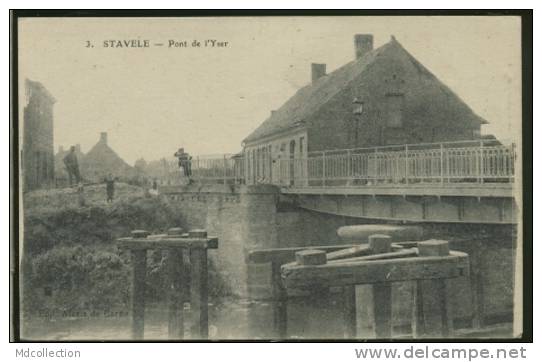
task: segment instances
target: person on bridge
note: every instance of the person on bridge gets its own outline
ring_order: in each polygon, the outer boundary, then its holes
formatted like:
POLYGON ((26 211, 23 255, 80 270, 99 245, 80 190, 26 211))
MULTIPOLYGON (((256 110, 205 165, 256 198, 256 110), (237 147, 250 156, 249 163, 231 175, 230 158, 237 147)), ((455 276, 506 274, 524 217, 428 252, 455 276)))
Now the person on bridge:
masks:
POLYGON ((69 179, 69 186, 78 185, 81 181, 79 169, 77 157, 75 153, 75 147, 71 146, 68 154, 64 157, 63 161, 67 170, 69 179), (75 183, 72 182, 75 181, 75 183))
POLYGON ((191 182, 191 177, 192 173, 191 166, 191 162, 192 158, 189 154, 184 151, 184 148, 179 148, 179 150, 173 155, 178 158, 178 164, 180 171, 183 176, 188 178, 189 182, 191 182))

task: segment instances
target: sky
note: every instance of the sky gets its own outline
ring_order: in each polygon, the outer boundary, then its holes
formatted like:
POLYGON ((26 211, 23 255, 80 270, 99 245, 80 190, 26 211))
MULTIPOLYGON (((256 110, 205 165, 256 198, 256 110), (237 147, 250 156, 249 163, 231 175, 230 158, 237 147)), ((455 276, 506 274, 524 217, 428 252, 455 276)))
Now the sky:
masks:
MULTIPOLYGON (((328 73, 355 59, 353 37, 357 33, 374 34, 375 49, 389 41, 392 34, 415 57, 465 101, 475 112, 491 124, 482 127, 482 134, 493 134, 499 138, 519 142, 521 133, 521 52, 520 19, 516 17, 372 17, 151 18, 29 18, 19 20, 19 85, 27 78, 40 82, 57 98, 54 110, 54 149, 79 143, 85 153, 98 141, 100 132, 107 132, 110 146, 130 164, 142 157, 148 161, 171 156, 180 146, 193 155, 240 152, 242 140, 301 87, 310 83, 310 63, 326 63, 328 73), (150 41, 151 48, 104 48, 104 40, 131 40, 150 41), (229 43, 223 47, 203 47, 204 41, 210 39, 229 43), (188 47, 168 47, 170 41, 187 42, 188 47), (190 47, 194 40, 201 41, 202 47, 190 47), (162 47, 151 46, 155 43, 164 43, 162 47), (87 47, 88 40, 94 47, 87 47)), ((24 104, 24 88, 20 87, 20 104, 24 104)), ((22 106, 18 113, 22 121, 22 106)))

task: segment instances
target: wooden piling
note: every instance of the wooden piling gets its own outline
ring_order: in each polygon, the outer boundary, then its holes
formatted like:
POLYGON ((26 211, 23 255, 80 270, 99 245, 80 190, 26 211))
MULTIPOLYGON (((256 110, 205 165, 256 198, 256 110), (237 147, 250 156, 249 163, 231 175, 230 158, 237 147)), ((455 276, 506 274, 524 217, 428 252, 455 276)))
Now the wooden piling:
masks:
POLYGON ((136 340, 142 340, 144 337, 144 325, 145 303, 145 290, 146 268, 146 249, 141 250, 133 250, 131 251, 133 269, 132 274, 132 286, 133 290, 132 295, 132 338, 136 340))
MULTIPOLYGON (((413 318, 414 329, 418 337, 422 336, 430 338, 448 337, 453 327, 449 293, 446 279, 435 279, 421 280, 417 282, 415 301, 416 311, 413 318)), ((418 243, 420 256, 439 256, 443 257, 449 255, 449 245, 448 241, 438 240, 430 240, 418 243)))
POLYGON ((182 339, 184 336, 184 323, 183 300, 184 287, 182 271, 183 273, 183 254, 182 250, 174 250, 172 249, 168 251, 167 268, 168 306, 168 335, 169 339, 182 339))
POLYGON ((422 319, 419 324, 423 329, 423 337, 432 338, 445 338, 450 336, 453 329, 447 284, 446 279, 433 279, 421 281, 422 287, 422 296, 421 306, 420 317, 417 319, 422 319))
POLYGON ((345 338, 355 338, 357 333, 356 312, 356 289, 355 285, 343 287, 343 316, 345 329, 344 332, 345 338))
POLYGON ((287 292, 282 282, 281 278, 280 263, 278 262, 272 262, 271 266, 272 270, 272 290, 274 302, 273 319, 274 317, 274 328, 277 338, 282 339, 287 338, 287 292))
POLYGON ((425 334, 424 321, 423 298, 422 299, 423 294, 422 289, 423 285, 421 280, 417 280, 413 282, 412 295, 412 319, 411 323, 412 333, 413 338, 422 338, 425 334))
POLYGON ((193 336, 199 339, 208 339, 208 303, 207 254, 207 250, 202 248, 190 249, 191 275, 191 308, 196 318, 196 323, 193 330, 193 336))
POLYGON ((382 339, 391 338, 392 334, 392 294, 391 283, 374 283, 373 288, 374 321, 375 335, 377 339, 382 339))

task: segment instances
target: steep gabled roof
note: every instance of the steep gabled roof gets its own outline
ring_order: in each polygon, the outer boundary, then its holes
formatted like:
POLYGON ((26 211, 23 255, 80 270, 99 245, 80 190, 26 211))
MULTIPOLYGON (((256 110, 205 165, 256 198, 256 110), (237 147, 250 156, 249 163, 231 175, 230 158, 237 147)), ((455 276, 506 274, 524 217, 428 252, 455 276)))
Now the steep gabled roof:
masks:
POLYGON ((399 50, 403 52, 412 62, 419 72, 434 82, 434 86, 458 103, 463 112, 470 113, 469 117, 482 124, 488 122, 476 115, 457 95, 441 82, 409 53, 392 37, 391 41, 376 49, 324 76, 312 83, 300 89, 285 103, 248 136, 242 141, 251 142, 305 124, 318 110, 363 73, 370 70, 372 64, 378 60, 379 56, 391 51, 399 50))
POLYGON ((123 171, 121 170, 132 167, 126 163, 106 142, 98 141, 88 152, 84 158, 84 162, 85 166, 96 165, 101 165, 105 168, 117 168, 118 171, 123 171))

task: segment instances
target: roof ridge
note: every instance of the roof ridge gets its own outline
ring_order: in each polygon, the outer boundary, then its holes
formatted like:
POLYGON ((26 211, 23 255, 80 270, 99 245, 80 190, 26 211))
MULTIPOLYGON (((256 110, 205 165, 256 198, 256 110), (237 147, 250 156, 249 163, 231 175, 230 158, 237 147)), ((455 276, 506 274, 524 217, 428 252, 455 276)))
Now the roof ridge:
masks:
POLYGON ((408 59, 412 62, 415 67, 424 74, 434 79, 441 90, 458 99, 457 100, 477 117, 482 124, 489 124, 489 122, 474 112, 470 106, 456 93, 447 85, 442 81, 428 68, 419 61, 405 48, 397 41, 395 40, 399 46, 400 49, 406 54, 408 59))
MULTIPOLYGON (((389 47, 394 42, 399 43, 393 39, 379 47, 368 52, 361 57, 353 60, 343 65, 322 77, 315 82, 311 82, 300 88, 279 108, 244 139, 243 142, 246 142, 269 136, 265 134, 265 131, 259 131, 264 135, 257 135, 258 131, 273 119, 278 119, 285 113, 293 113, 297 110, 303 107, 307 107, 307 104, 302 104, 296 105, 297 98, 302 96, 303 93, 309 93, 309 100, 318 92, 325 88, 328 83, 350 69, 356 69, 355 66, 359 64, 359 72, 356 72, 355 76, 341 82, 341 86, 331 90, 331 92, 325 95, 325 99, 319 106, 315 107, 305 115, 303 119, 295 119, 295 122, 303 121, 313 114, 330 100, 346 86, 356 79, 366 68, 376 60, 378 55, 389 47)), ((277 124, 273 126, 277 129, 271 133, 275 133, 290 128, 292 124, 284 125, 277 124)))

